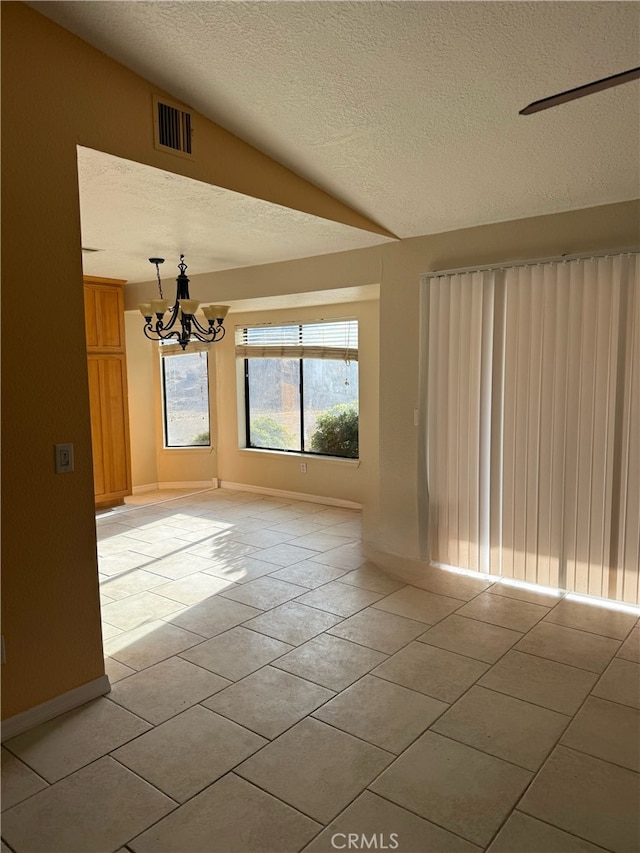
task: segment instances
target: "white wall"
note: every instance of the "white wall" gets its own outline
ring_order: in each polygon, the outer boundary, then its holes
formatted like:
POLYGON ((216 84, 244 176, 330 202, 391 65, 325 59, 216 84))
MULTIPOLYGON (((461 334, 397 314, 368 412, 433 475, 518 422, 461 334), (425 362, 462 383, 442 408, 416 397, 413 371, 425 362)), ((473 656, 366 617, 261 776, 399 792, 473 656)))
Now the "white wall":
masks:
POLYGON ((154 370, 154 355, 152 343, 142 334, 143 319, 139 312, 125 312, 125 328, 127 359, 127 375, 129 407, 132 483, 134 487, 152 484, 158 482, 156 436, 156 403, 157 385, 154 370))

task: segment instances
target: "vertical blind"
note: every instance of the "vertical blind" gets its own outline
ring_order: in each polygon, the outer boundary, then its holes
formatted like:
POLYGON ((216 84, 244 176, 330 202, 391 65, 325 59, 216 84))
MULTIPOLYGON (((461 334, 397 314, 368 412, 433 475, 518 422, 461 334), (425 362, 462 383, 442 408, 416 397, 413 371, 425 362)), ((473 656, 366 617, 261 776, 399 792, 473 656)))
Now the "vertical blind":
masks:
POLYGON ((435 562, 634 603, 640 603, 640 263, 637 254, 626 254, 423 277, 423 332, 427 338, 422 394, 426 429, 427 539, 430 558, 435 562))

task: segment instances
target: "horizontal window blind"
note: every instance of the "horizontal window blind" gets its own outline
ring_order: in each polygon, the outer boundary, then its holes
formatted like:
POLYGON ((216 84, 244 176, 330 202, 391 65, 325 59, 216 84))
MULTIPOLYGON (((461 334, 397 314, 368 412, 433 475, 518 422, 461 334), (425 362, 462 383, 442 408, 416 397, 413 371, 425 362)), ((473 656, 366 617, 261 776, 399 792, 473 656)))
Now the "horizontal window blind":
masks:
POLYGON ((426 312, 423 331, 428 335, 422 399, 426 401, 427 535, 431 560, 442 563, 633 603, 640 603, 640 262, 636 253, 436 276, 424 279, 426 312))
POLYGON ((236 328, 236 356, 240 358, 293 358, 336 359, 350 361, 358 361, 358 320, 342 320, 321 322, 308 324, 266 325, 236 328))
MULTIPOLYGON (((158 348, 161 358, 177 355, 185 354, 185 352, 179 344, 172 341, 162 342, 162 341, 158 343, 158 348)), ((209 352, 212 346, 209 342, 209 344, 201 342, 195 339, 189 341, 187 353, 200 352, 209 352)))

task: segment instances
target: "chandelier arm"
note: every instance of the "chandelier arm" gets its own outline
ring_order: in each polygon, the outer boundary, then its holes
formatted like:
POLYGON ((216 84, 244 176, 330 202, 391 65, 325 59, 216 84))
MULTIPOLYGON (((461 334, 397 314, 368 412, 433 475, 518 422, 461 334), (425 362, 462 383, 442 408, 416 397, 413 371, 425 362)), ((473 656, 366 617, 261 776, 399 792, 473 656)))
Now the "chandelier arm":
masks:
POLYGON ((210 334, 210 327, 204 328, 193 314, 191 320, 192 326, 196 329, 202 334, 206 335, 210 334))
POLYGON ((173 307, 169 309, 171 316, 169 321, 164 328, 165 331, 173 328, 178 318, 179 314, 179 306, 177 300, 173 307))
POLYGON ((159 342, 165 340, 170 340, 171 338, 175 338, 180 343, 180 332, 176 331, 165 334, 160 330, 153 327, 151 323, 146 323, 143 328, 143 332, 148 339, 154 342, 159 342))
POLYGON ((213 327, 205 331, 201 329, 201 331, 196 330, 192 330, 192 336, 197 338, 200 341, 204 343, 212 343, 217 342, 223 338, 226 330, 221 324, 216 327, 213 327))
POLYGON ((143 327, 143 331, 146 337, 150 340, 155 341, 159 339, 153 336, 157 335, 156 331, 153 328, 150 322, 146 322, 143 327))
POLYGON ((197 331, 192 331, 192 338, 195 338, 201 342, 208 344, 216 342, 218 339, 218 334, 215 329, 205 334, 202 334, 196 330, 197 331))

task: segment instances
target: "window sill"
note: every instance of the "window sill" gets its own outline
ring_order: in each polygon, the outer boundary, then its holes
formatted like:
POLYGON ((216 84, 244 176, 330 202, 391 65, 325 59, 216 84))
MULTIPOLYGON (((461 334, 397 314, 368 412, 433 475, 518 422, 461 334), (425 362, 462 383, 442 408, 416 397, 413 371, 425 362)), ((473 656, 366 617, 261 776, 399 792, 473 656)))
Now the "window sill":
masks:
POLYGON ((215 449, 211 446, 188 446, 184 447, 162 447, 163 452, 186 452, 184 451, 201 453, 204 452, 210 453, 215 449))
POLYGON ((238 448, 239 454, 259 455, 271 458, 286 459, 291 459, 299 462, 314 463, 312 462, 332 463, 355 468, 359 468, 361 460, 340 457, 311 454, 299 453, 291 451, 281 451, 253 448, 238 448))

